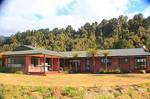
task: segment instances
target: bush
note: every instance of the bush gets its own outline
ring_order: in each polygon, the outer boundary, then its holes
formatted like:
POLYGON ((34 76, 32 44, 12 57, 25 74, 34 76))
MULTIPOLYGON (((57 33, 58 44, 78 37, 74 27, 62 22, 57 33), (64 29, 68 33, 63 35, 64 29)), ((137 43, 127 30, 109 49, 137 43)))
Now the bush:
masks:
POLYGON ((150 88, 147 88, 147 91, 150 92, 150 88))
POLYGON ((121 73, 120 68, 116 68, 112 69, 112 72, 117 73, 121 73))
POLYGON ((69 74, 69 70, 65 70, 64 73, 65 74, 69 74))
POLYGON ((120 68, 112 68, 114 69, 109 69, 107 72, 105 69, 101 69, 96 73, 99 74, 116 74, 121 73, 120 68))
POLYGON ((18 70, 18 71, 15 72, 15 74, 23 74, 23 72, 18 70))
POLYGON ((75 97, 73 96, 78 96, 79 93, 77 89, 69 87, 65 87, 67 88, 64 88, 62 93, 64 96, 75 97))
POLYGON ((0 67, 0 72, 5 73, 14 73, 19 70, 19 68, 13 67, 0 67))

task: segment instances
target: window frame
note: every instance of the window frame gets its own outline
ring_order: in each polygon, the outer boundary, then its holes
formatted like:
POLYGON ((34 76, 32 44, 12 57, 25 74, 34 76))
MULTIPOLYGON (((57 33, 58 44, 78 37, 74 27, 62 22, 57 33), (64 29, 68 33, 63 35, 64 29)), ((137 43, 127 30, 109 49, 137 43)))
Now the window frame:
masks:
POLYGON ((123 65, 124 64, 128 64, 129 62, 129 57, 123 57, 122 60, 123 65))
POLYGON ((135 68, 139 70, 144 69, 148 68, 147 67, 147 57, 135 57, 135 68))
POLYGON ((78 59, 73 59, 69 60, 69 65, 73 66, 77 65, 77 67, 82 66, 80 65, 81 61, 78 59))
POLYGON ((31 63, 33 67, 36 67, 40 65, 41 64, 40 60, 42 59, 38 57, 31 57, 31 63), (36 58, 37 60, 36 59, 37 63, 38 64, 34 64, 36 63, 35 60, 36 58), (34 63, 33 61, 34 59, 34 63))
MULTIPOLYGON (((100 62, 101 66, 105 66, 106 64, 106 58, 104 57, 100 57, 100 62)), ((112 64, 112 58, 111 57, 107 57, 107 66, 111 66, 112 64)))
POLYGON ((11 64, 18 64, 25 65, 26 64, 25 60, 25 56, 18 56, 20 57, 16 56, 18 57, 9 57, 7 58, 8 62, 6 63, 11 64))

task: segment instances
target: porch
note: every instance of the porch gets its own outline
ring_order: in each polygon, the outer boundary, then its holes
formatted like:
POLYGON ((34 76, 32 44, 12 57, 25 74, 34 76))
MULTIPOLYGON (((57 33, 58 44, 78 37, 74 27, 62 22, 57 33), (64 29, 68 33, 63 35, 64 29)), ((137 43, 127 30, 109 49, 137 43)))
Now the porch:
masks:
POLYGON ((9 67, 13 67, 20 68, 20 71, 21 69, 24 73, 29 74, 47 74, 52 73, 56 72, 54 73, 59 73, 63 71, 64 70, 60 67, 60 63, 59 58, 58 56, 53 56, 42 54, 38 54, 34 55, 17 55, 5 56, 5 66, 9 67))

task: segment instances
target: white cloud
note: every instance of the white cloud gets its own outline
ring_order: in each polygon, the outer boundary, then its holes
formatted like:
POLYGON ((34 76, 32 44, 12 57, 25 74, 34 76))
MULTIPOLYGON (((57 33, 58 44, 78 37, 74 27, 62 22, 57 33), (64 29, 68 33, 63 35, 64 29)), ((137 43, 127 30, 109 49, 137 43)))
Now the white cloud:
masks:
POLYGON ((145 9, 143 12, 144 16, 146 17, 150 16, 150 6, 149 6, 146 8, 145 9))
MULTIPOLYGON (((75 1, 73 5, 71 5, 71 10, 68 6, 69 3, 74 1, 74 0, 7 0, 10 2, 7 2, 3 8, 3 10, 4 14, 0 15, 0 35, 10 35, 18 31, 24 31, 27 29, 31 29, 48 28, 52 29, 55 27, 66 27, 67 25, 71 25, 76 29, 82 25, 86 22, 92 22, 96 21, 100 22, 103 18, 108 19, 115 17, 117 17, 122 14, 125 15, 127 14, 132 16, 132 14, 128 14, 127 12, 128 10, 128 6, 131 5, 129 0, 76 0, 75 1), (67 14, 58 14, 58 10, 63 10, 64 7, 68 7, 67 10, 71 11, 67 14), (39 16, 41 18, 36 18, 39 16)), ((147 8, 148 10, 144 9, 146 10, 142 13, 145 13, 145 15, 148 15, 149 9, 150 8, 147 8)))

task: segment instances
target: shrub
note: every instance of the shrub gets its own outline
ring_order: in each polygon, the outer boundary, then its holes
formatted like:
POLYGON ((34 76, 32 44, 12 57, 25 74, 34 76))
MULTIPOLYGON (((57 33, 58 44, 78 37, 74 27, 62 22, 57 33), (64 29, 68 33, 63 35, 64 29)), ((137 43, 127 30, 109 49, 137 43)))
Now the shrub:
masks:
POLYGON ((99 74, 104 74, 106 72, 105 69, 98 69, 100 70, 96 73, 99 74))
POLYGON ((96 73, 99 74, 117 74, 121 72, 120 69, 121 68, 112 68, 114 69, 109 69, 107 72, 105 69, 101 69, 96 73))
POLYGON ((79 94, 77 89, 69 87, 65 87, 67 88, 64 88, 62 93, 64 96, 75 97, 73 96, 78 96, 78 94, 79 94))
POLYGON ((147 91, 150 92, 150 88, 147 88, 147 91))
POLYGON ((64 73, 65 74, 69 74, 69 70, 65 70, 64 73))
POLYGON ((14 73, 17 74, 23 74, 23 72, 18 70, 14 73))
POLYGON ((13 67, 0 67, 0 72, 5 73, 14 73, 19 70, 19 68, 13 67))
POLYGON ((116 68, 112 69, 112 72, 117 73, 121 73, 120 68, 116 68))

